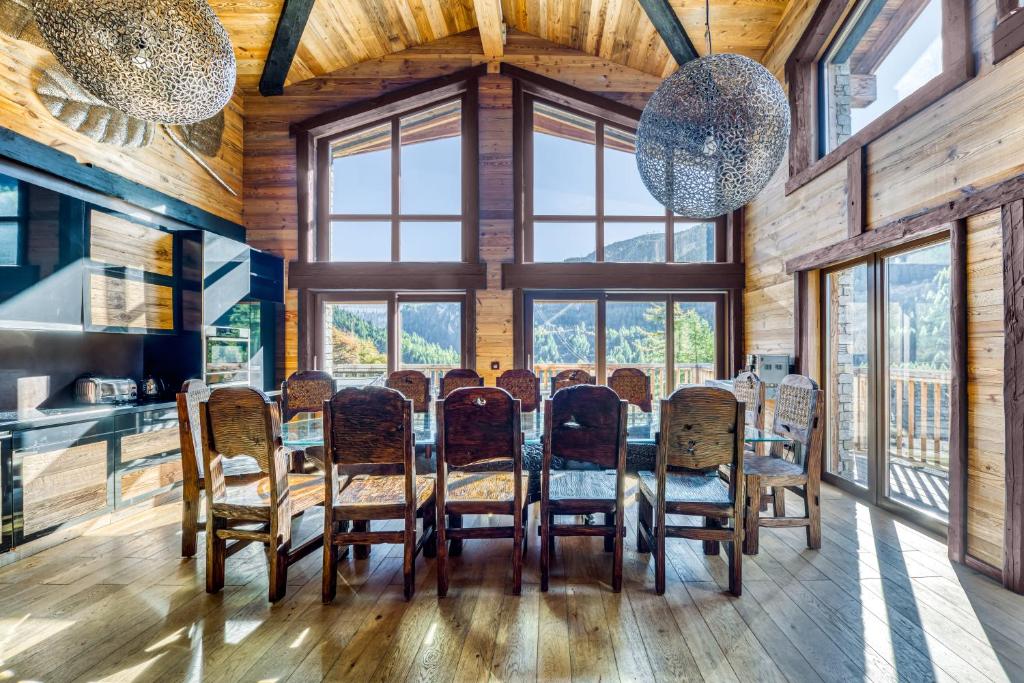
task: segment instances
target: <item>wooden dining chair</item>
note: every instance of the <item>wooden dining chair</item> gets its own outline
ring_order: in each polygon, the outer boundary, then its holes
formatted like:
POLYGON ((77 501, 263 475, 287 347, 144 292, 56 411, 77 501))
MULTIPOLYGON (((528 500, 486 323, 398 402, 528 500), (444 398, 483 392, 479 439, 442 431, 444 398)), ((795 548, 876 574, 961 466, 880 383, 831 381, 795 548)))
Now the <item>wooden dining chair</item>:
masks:
POLYGON ((437 559, 438 595, 444 598, 449 586, 447 540, 512 538, 513 594, 521 593, 523 554, 525 550, 524 518, 526 481, 522 468, 521 404, 505 390, 494 387, 467 387, 455 390, 437 405, 437 559), (512 515, 512 526, 462 527, 462 515, 512 515), (504 461, 507 471, 468 471, 476 464, 504 461))
POLYGON ((541 520, 541 591, 548 591, 550 560, 556 536, 604 536, 606 550, 613 550, 612 588, 616 593, 621 591, 624 534, 624 499, 628 403, 606 386, 579 385, 561 390, 545 402, 540 516, 541 520), (557 524, 555 520, 556 515, 587 515, 604 513, 604 525, 557 524), (568 470, 552 471, 553 456, 595 464, 602 470, 568 470), (610 476, 606 469, 614 470, 614 477, 610 476))
POLYGON ((637 544, 639 553, 654 551, 657 594, 665 592, 666 537, 687 538, 704 541, 704 554, 719 554, 719 542, 726 542, 729 568, 729 591, 739 597, 742 589, 743 506, 745 501, 743 469, 744 405, 728 390, 713 387, 692 386, 679 389, 661 403, 660 431, 657 436, 656 471, 638 472, 638 517, 637 544), (667 524, 667 514, 704 517, 703 526, 667 524), (718 467, 730 463, 734 474, 728 483, 718 476, 718 467), (731 527, 725 526, 731 518, 731 527))
POLYGON ((200 404, 199 418, 205 473, 207 529, 206 588, 208 593, 215 593, 223 589, 226 558, 251 542, 262 543, 266 549, 269 565, 269 599, 274 603, 286 594, 288 566, 319 548, 324 539, 320 533, 292 548, 292 517, 323 503, 324 497, 324 480, 322 476, 306 474, 289 474, 289 451, 282 445, 279 407, 259 390, 245 387, 219 388, 200 404), (225 484, 224 461, 246 455, 255 459, 264 478, 252 486, 227 488, 225 484))
MULTIPOLYGON (((197 551, 198 533, 205 528, 205 518, 200 519, 201 498, 205 484, 199 416, 200 403, 208 399, 212 391, 201 379, 192 379, 184 382, 182 389, 176 396, 183 481, 182 492, 181 557, 194 557, 197 551)), ((255 460, 248 458, 239 458, 224 462, 224 479, 226 487, 251 484, 264 476, 255 460)))
POLYGON ((739 401, 743 402, 746 407, 745 416, 745 424, 760 430, 764 430, 765 418, 764 412, 765 406, 765 386, 757 374, 747 371, 737 375, 733 382, 733 392, 739 401))
POLYGON ((634 368, 617 368, 608 379, 608 385, 620 398, 637 407, 642 411, 648 413, 652 412, 652 404, 653 400, 650 377, 640 369, 634 368))
POLYGON ((467 387, 481 387, 484 385, 483 378, 475 371, 471 369, 462 368, 450 370, 443 375, 441 381, 441 390, 439 398, 444 399, 455 389, 467 387))
POLYGON ((430 379, 424 373, 414 370, 401 370, 389 374, 385 383, 385 387, 399 391, 406 398, 413 402, 413 409, 415 413, 429 413, 431 394, 430 379))
POLYGON ((583 384, 596 384, 596 379, 585 370, 581 369, 568 369, 559 372, 555 376, 551 378, 551 393, 552 395, 562 388, 583 384))
POLYGON ((520 401, 521 413, 530 413, 538 410, 541 404, 540 383, 538 378, 530 369, 510 369, 503 372, 496 380, 496 386, 509 392, 512 396, 520 401))
MULTIPOLYGON (((323 371, 307 370, 292 373, 281 385, 281 409, 283 420, 286 422, 303 413, 313 413, 319 417, 322 413, 323 405, 334 393, 334 381, 331 375, 323 371)), ((306 460, 322 471, 324 460, 323 452, 321 446, 310 446, 299 452, 300 459, 290 465, 293 472, 301 473, 304 469, 301 457, 303 454, 306 460)))
POLYGON ((333 601, 337 588, 337 565, 341 546, 391 543, 403 545, 404 597, 409 600, 415 591, 415 560, 421 549, 428 558, 434 556, 436 546, 435 477, 416 475, 415 438, 412 419, 413 402, 396 390, 380 387, 342 389, 324 404, 324 451, 333 467, 326 468, 322 597, 324 604, 333 601), (370 527, 372 520, 404 520, 404 529, 395 531, 373 531, 370 527), (417 518, 423 518, 422 532, 417 538, 417 518))
POLYGON ((759 527, 806 527, 807 547, 814 549, 821 548, 820 486, 823 433, 823 402, 822 392, 815 381, 802 375, 787 375, 779 384, 776 397, 772 433, 786 437, 788 441, 772 443, 769 456, 748 457, 745 464, 746 488, 747 492, 745 553, 757 554, 759 550, 759 527), (785 494, 787 489, 804 499, 804 512, 800 517, 786 517, 785 494), (769 501, 772 505, 774 516, 768 517, 759 514, 769 501), (762 493, 769 488, 770 493, 762 493))

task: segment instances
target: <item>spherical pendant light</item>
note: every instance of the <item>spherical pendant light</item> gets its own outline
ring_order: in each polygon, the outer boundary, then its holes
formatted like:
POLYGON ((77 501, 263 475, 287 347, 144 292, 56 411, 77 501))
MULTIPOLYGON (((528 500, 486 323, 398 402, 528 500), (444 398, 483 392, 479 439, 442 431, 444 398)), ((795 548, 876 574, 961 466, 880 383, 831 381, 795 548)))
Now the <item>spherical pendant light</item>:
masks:
POLYGON ((653 196, 677 214, 691 218, 712 218, 743 206, 763 189, 782 161, 790 131, 790 114, 787 99, 779 82, 760 64, 748 58, 733 54, 716 54, 687 62, 674 74, 664 80, 647 103, 637 131, 636 158, 641 177, 653 196))
POLYGON ((204 120, 216 115, 231 98, 235 84, 236 66, 233 50, 226 31, 205 0, 33 0, 34 14, 41 33, 59 62, 82 87, 105 103, 136 118, 159 123, 184 125, 204 120))

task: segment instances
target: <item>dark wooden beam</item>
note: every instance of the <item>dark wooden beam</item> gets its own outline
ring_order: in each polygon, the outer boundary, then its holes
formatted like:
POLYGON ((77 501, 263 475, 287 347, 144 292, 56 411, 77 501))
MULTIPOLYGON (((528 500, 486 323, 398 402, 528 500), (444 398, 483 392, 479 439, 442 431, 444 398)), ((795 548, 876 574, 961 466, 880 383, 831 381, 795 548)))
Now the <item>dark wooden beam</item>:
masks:
POLYGON ((847 159, 847 198, 848 236, 852 238, 861 234, 865 231, 867 194, 866 186, 867 156, 865 147, 856 148, 847 159))
POLYGON ((284 84, 315 0, 284 0, 281 12, 259 85, 259 93, 264 96, 277 96, 283 94, 284 84))
POLYGON ((1002 207, 1002 243, 1004 319, 1004 367, 1005 453, 1005 502, 1003 583, 1008 589, 1024 594, 1024 201, 1017 200, 1008 203, 1002 207))
POLYGON ((655 27, 674 58, 680 66, 699 57, 696 50, 679 19, 668 0, 639 0, 640 4, 655 27))
POLYGON ((742 289, 744 285, 744 264, 722 263, 604 263, 502 263, 502 289, 552 289, 556 290, 583 289, 629 290, 648 289, 674 290, 679 289, 714 290, 742 289))
POLYGON ((403 290, 463 290, 486 289, 486 264, 466 263, 399 263, 389 262, 367 263, 318 262, 306 263, 292 260, 288 269, 288 289, 331 290, 392 290, 397 288, 403 290))

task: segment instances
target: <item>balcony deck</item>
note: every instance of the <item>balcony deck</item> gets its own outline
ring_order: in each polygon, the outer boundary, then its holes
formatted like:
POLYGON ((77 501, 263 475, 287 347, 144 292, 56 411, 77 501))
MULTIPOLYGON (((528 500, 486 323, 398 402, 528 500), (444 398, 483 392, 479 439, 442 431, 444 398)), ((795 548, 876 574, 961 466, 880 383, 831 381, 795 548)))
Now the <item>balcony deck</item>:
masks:
MULTIPOLYGON (((469 541, 462 557, 454 559, 451 596, 438 602, 433 561, 418 560, 418 592, 410 604, 401 599, 401 554, 398 546, 378 546, 367 561, 343 560, 338 599, 328 607, 320 604, 320 554, 314 554, 292 567, 287 598, 273 607, 267 601, 264 556, 252 545, 228 562, 226 589, 215 597, 204 593, 203 561, 177 558, 179 506, 172 504, 148 510, 0 570, 0 673, 14 680, 482 680, 859 680, 1024 680, 1024 598, 965 568, 948 563, 944 543, 827 485, 823 490, 824 544, 820 551, 807 551, 800 530, 774 529, 762 533, 760 556, 744 558, 744 597, 735 600, 722 591, 726 578, 724 558, 703 556, 698 542, 669 541, 669 585, 664 597, 653 594, 653 561, 635 552, 635 504, 629 507, 624 592, 614 595, 606 584, 611 570, 597 538, 564 540, 556 554, 551 592, 539 593, 537 536, 531 536, 522 597, 509 595, 508 542, 469 541)), ((303 522, 315 527, 320 517, 312 514, 303 522)))

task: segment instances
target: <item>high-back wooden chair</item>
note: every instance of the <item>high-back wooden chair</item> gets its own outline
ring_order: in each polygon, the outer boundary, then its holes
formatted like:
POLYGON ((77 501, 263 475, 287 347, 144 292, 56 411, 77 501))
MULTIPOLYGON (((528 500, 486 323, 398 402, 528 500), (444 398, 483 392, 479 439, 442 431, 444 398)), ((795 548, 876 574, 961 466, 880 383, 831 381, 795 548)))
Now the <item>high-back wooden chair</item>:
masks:
POLYGON ((787 375, 778 386, 776 397, 772 432, 792 440, 788 442, 773 442, 769 456, 748 458, 745 467, 747 501, 745 551, 749 554, 757 554, 759 547, 759 530, 760 526, 783 527, 806 527, 808 548, 821 548, 820 485, 823 432, 823 395, 815 381, 802 375, 787 375), (786 517, 785 494, 787 488, 805 500, 803 516, 786 517), (774 517, 761 517, 762 502, 759 498, 771 500, 774 517), (765 495, 762 491, 770 487, 771 492, 765 495))
MULTIPOLYGON (((306 370, 292 373, 281 385, 281 393, 280 397, 282 417, 286 422, 303 413, 314 413, 318 416, 322 414, 323 405, 334 393, 334 381, 331 375, 323 371, 306 370)), ((301 472, 305 469, 302 461, 303 457, 317 469, 323 470, 324 458, 321 446, 310 446, 301 451, 296 451, 297 459, 291 466, 292 471, 301 472)))
POLYGON ((617 592, 621 591, 624 532, 624 498, 628 404, 607 386, 579 385, 561 390, 545 401, 543 453, 541 476, 541 591, 548 590, 550 558, 556 536, 604 536, 606 550, 613 550, 612 589, 617 592), (604 525, 555 524, 555 515, 586 515, 604 513, 604 525), (601 470, 571 470, 551 471, 553 456, 596 464, 601 470), (614 478, 605 473, 604 469, 614 469, 614 478))
POLYGON ((509 392, 512 396, 520 401, 521 413, 530 413, 538 410, 541 404, 540 384, 537 376, 528 369, 510 369, 503 372, 496 380, 496 386, 509 392))
POLYGON ((665 588, 665 541, 668 536, 703 540, 705 554, 718 554, 720 541, 727 542, 730 592, 739 597, 742 587, 743 506, 745 501, 743 466, 744 405, 736 400, 732 392, 714 387, 693 386, 680 388, 661 402, 661 426, 657 438, 658 450, 655 472, 640 471, 637 495, 638 509, 638 552, 655 551, 656 592, 663 595, 665 588), (704 526, 667 525, 665 518, 669 514, 704 517, 704 526), (720 465, 731 465, 733 474, 728 483, 717 475, 720 465))
POLYGON ((652 404, 653 400, 650 377, 640 369, 634 368, 617 368, 608 379, 608 385, 620 398, 637 407, 642 411, 648 413, 652 412, 652 404))
MULTIPOLYGON (((199 419, 200 403, 208 399, 212 391, 201 379, 186 380, 176 398, 183 478, 182 497, 182 526, 181 553, 183 557, 194 557, 197 551, 197 543, 199 530, 205 527, 205 520, 200 521, 201 494, 205 486, 200 425, 199 419)), ((254 482, 263 477, 256 462, 251 459, 240 458, 224 462, 224 478, 226 486, 243 485, 254 482)))
POLYGON ((337 586, 337 566, 340 546, 390 543, 403 544, 404 595, 407 600, 412 597, 415 587, 415 558, 423 548, 428 557, 435 553, 435 481, 433 477, 416 475, 415 436, 412 419, 413 402, 394 389, 379 387, 351 388, 342 389, 324 404, 324 451, 331 466, 325 469, 324 561, 322 582, 322 599, 326 604, 335 598, 337 586), (371 520, 403 519, 404 527, 398 531, 371 531, 371 520), (423 518, 423 530, 417 539, 417 517, 423 518), (354 530, 349 530, 349 522, 354 522, 354 530))
POLYGON ((385 383, 385 387, 399 391, 406 398, 413 402, 413 410, 417 413, 425 413, 429 412, 431 396, 430 379, 424 373, 414 370, 401 370, 389 374, 385 383))
POLYGON ((733 392, 739 401, 743 402, 746 406, 745 421, 746 425, 754 427, 759 430, 764 430, 765 385, 755 373, 747 371, 737 375, 733 382, 733 392))
POLYGON ((555 376, 551 378, 551 393, 552 395, 562 388, 583 384, 596 384, 595 378, 585 370, 581 369, 568 369, 559 372, 555 376))
POLYGON ((436 408, 437 430, 437 500, 438 522, 437 531, 438 595, 444 598, 448 589, 447 540, 512 538, 513 594, 521 593, 522 555, 525 549, 524 536, 525 480, 522 468, 521 404, 505 390, 494 387, 467 387, 452 391, 436 408), (512 526, 464 528, 460 520, 464 514, 512 515, 512 526), (509 470, 476 472, 466 470, 478 462, 505 460, 509 470))
POLYGON ((450 370, 443 375, 441 381, 441 390, 439 398, 443 399, 456 389, 467 387, 483 387, 483 379, 475 370, 464 368, 450 370))
POLYGON ((289 473, 289 452, 282 445, 278 405, 258 390, 244 387, 229 387, 216 390, 200 405, 199 418, 205 473, 207 528, 207 592, 214 593, 223 588, 226 557, 253 541, 266 546, 269 564, 269 599, 276 602, 286 594, 288 566, 318 548, 324 538, 319 534, 292 548, 291 525, 293 516, 322 503, 324 498, 323 476, 289 473), (224 461, 241 456, 254 458, 265 477, 253 486, 226 488, 224 474, 224 461), (239 527, 257 525, 256 529, 239 527))

